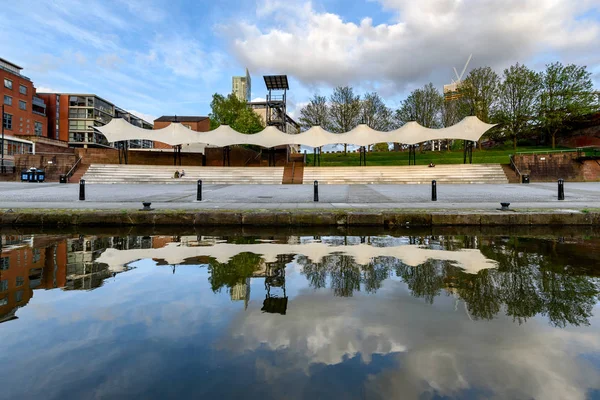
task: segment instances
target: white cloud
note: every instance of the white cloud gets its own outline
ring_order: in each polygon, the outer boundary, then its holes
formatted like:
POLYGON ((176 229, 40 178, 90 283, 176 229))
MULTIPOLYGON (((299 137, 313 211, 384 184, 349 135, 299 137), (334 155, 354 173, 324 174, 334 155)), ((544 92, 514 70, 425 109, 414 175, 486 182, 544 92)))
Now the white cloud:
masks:
POLYGON ((158 118, 154 115, 149 114, 141 112, 134 110, 128 110, 130 113, 146 121, 146 122, 153 123, 154 120, 158 118))
POLYGON ((303 3, 274 2, 270 0, 260 6, 261 23, 241 23, 218 28, 228 36, 233 52, 242 64, 255 71, 290 74, 306 85, 342 85, 350 83, 368 84, 376 81, 388 87, 419 86, 431 80, 440 84, 453 77, 452 66, 462 66, 469 54, 473 53, 473 65, 489 65, 497 68, 504 67, 517 61, 525 62, 542 53, 570 52, 568 62, 584 62, 592 53, 600 38, 600 26, 597 21, 586 20, 580 16, 599 2, 595 0, 572 1, 568 0, 509 0, 505 1, 457 0, 380 0, 381 5, 395 15, 396 22, 376 25, 367 16, 358 24, 344 21, 339 15, 316 11, 309 2, 303 3))
POLYGON ((116 69, 119 65, 123 63, 123 61, 117 54, 113 53, 107 53, 109 54, 104 54, 98 57, 96 61, 96 63, 100 66, 104 68, 111 69, 116 69))
POLYGON ((61 93, 61 91, 59 90, 54 89, 50 87, 44 86, 40 86, 36 88, 37 93, 61 93))
POLYGON ((160 62, 169 69, 176 75, 187 78, 201 78, 207 81, 212 81, 221 75, 220 69, 224 64, 224 57, 222 53, 205 51, 199 41, 187 36, 176 34, 167 36, 161 35, 157 35, 154 40, 151 48, 145 58, 146 62, 160 62))
POLYGON ((352 298, 333 298, 324 291, 306 290, 290 300, 287 318, 274 318, 255 306, 237 315, 219 346, 240 353, 247 353, 256 349, 289 350, 288 363, 274 365, 267 359, 258 359, 256 363, 274 378, 291 370, 298 370, 310 373, 312 364, 336 365, 359 354, 364 363, 370 363, 374 354, 392 354, 397 366, 372 375, 364 387, 368 398, 422 398, 424 393, 436 391, 440 397, 459 398, 463 389, 483 389, 489 392, 488 398, 585 399, 587 390, 600 388, 595 369, 582 355, 600 351, 600 339, 597 328, 585 331, 568 328, 558 329, 547 326, 543 316, 521 325, 502 315, 489 321, 471 321, 459 303, 456 310, 452 299, 436 298, 436 305, 426 304, 406 293, 402 282, 387 282, 376 297, 365 298, 359 292, 352 298))

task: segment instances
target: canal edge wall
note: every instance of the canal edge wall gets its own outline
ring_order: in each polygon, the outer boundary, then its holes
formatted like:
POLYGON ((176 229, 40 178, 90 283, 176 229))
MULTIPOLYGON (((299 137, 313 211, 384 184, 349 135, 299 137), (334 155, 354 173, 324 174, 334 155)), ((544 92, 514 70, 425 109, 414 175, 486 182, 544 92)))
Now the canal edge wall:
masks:
POLYGON ((583 226, 600 226, 600 212, 596 211, 459 211, 408 211, 396 210, 374 211, 314 210, 275 211, 271 210, 231 210, 162 210, 146 211, 124 210, 53 210, 33 209, 31 210, 0 210, 0 227, 25 226, 65 227, 70 226, 164 226, 172 225, 203 226, 382 226, 386 227, 403 226, 415 226, 419 227, 436 226, 554 226, 562 225, 583 226))

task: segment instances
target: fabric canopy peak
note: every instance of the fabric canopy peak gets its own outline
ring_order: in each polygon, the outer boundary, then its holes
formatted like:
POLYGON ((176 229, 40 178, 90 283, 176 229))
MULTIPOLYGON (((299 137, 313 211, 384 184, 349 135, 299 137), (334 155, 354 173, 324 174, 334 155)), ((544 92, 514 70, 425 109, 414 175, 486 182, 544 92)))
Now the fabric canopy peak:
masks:
POLYGON ((368 146, 376 143, 391 142, 411 145, 434 140, 459 140, 478 141, 482 135, 496 125, 484 123, 475 116, 468 116, 453 126, 437 129, 426 128, 414 121, 409 122, 397 129, 387 132, 377 131, 362 123, 346 133, 332 133, 319 126, 314 126, 307 130, 298 134, 289 134, 282 132, 273 126, 269 126, 256 134, 245 134, 238 132, 227 125, 221 125, 215 129, 207 132, 196 132, 178 122, 173 122, 165 128, 154 130, 144 129, 133 125, 121 118, 113 118, 111 122, 101 127, 94 128, 105 136, 109 142, 114 142, 139 139, 157 141, 173 146, 197 143, 221 147, 244 144, 258 145, 267 148, 285 145, 302 145, 310 147, 317 147, 342 143, 360 146, 368 146))

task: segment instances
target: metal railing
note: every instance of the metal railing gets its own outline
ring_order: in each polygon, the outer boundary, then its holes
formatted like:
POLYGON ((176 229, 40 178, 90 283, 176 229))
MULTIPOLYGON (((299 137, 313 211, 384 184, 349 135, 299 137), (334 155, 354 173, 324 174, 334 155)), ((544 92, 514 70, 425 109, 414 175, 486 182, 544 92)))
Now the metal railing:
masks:
POLYGON ((516 155, 538 154, 553 154, 568 153, 572 153, 577 152, 577 149, 562 149, 558 150, 546 150, 532 151, 528 151, 516 152, 516 155))
POLYGON ((82 159, 80 156, 78 159, 72 167, 67 173, 66 176, 67 182, 68 182, 70 178, 71 178, 82 159))
POLYGON ((522 181, 522 174, 514 161, 514 158, 512 154, 510 154, 509 157, 510 160, 510 164, 512 168, 518 176, 520 184, 522 181))

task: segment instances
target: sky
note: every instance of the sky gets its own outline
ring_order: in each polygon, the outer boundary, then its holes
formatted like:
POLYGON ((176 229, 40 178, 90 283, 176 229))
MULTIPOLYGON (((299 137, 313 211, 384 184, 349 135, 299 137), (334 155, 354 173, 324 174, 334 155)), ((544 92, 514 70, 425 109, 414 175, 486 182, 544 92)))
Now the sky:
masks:
POLYGON ((538 71, 552 61, 585 65, 592 74, 596 88, 600 88, 600 0, 317 0, 313 1, 295 0, 23 0, 3 2, 0 11, 0 56, 23 67, 22 73, 32 79, 39 92, 94 93, 150 121, 162 115, 208 115, 212 94, 231 92, 231 76, 243 74, 247 66, 252 78, 252 99, 265 98, 266 90, 262 76, 266 74, 287 74, 290 80, 288 111, 297 118, 298 111, 314 94, 329 95, 336 85, 352 85, 358 93, 377 91, 391 108, 397 108, 410 91, 431 82, 440 89, 455 78, 453 68, 461 71, 470 54, 472 59, 467 69, 489 65, 498 72, 519 61, 538 71))

